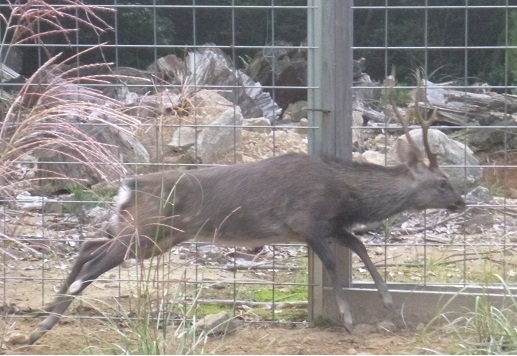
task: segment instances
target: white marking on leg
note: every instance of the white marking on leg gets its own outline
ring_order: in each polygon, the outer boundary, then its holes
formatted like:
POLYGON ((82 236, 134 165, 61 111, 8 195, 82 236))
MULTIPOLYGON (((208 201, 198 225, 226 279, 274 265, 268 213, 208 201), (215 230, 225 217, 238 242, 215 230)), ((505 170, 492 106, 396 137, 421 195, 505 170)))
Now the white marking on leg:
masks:
POLYGON ((81 281, 83 280, 78 280, 76 281, 70 285, 68 289, 67 294, 73 294, 77 293, 80 289, 83 282, 81 281))

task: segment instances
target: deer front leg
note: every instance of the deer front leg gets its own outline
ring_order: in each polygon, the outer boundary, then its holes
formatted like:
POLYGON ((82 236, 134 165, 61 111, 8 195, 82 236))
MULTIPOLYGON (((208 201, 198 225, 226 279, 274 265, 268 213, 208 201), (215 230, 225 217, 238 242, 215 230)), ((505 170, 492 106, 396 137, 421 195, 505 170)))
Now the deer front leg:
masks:
POLYGON ((344 229, 343 234, 335 236, 336 241, 337 241, 358 255, 371 275, 383 301, 383 303, 388 310, 395 312, 396 310, 394 305, 392 296, 385 282, 379 273, 368 255, 365 245, 354 235, 344 229))
POLYGON ((341 278, 337 272, 335 257, 326 240, 322 238, 312 239, 308 240, 308 244, 320 259, 327 271, 334 289, 339 310, 345 328, 348 332, 352 332, 353 326, 353 320, 348 303, 346 299, 341 278))

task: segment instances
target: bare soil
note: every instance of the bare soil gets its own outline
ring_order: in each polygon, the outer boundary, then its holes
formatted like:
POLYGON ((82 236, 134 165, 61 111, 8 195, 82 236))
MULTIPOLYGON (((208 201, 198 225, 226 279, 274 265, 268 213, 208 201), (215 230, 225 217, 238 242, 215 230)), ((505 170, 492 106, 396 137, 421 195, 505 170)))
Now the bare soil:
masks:
MULTIPOLYGON (((343 328, 324 328, 267 324, 260 325, 248 324, 239 327, 229 335, 219 336, 210 336, 204 345, 197 348, 194 353, 221 354, 373 354, 430 354, 432 349, 436 352, 446 352, 451 346, 446 338, 437 336, 432 340, 424 339, 418 332, 406 330, 382 333, 378 332, 368 333, 349 334, 343 328)), ((105 323, 93 320, 67 321, 54 330, 48 333, 37 345, 29 346, 6 344, 3 348, 3 353, 17 355, 40 354, 102 354, 121 353, 122 349, 117 349, 113 345, 121 342, 111 327, 107 327, 105 323)), ((16 320, 15 324, 19 332, 28 333, 34 325, 34 320, 16 320)), ((173 353, 177 346, 169 344, 173 353)))

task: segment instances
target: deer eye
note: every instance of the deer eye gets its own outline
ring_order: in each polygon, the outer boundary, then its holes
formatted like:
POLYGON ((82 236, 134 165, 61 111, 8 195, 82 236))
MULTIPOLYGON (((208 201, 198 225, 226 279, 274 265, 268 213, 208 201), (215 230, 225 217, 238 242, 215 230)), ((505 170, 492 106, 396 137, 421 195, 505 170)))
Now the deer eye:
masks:
POLYGON ((447 180, 443 179, 442 178, 439 182, 438 186, 440 190, 446 190, 449 185, 447 180))

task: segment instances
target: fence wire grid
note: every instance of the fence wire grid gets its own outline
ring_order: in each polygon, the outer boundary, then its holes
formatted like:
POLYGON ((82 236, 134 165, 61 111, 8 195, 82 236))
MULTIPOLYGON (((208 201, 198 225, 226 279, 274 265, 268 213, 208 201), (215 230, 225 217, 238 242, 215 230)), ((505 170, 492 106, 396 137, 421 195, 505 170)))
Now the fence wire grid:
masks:
MULTIPOLYGON (((84 240, 102 237, 120 180, 136 174, 169 169, 186 169, 254 161, 290 152, 306 152, 313 133, 319 129, 310 119, 313 109, 306 91, 319 89, 307 85, 308 51, 318 51, 318 44, 308 43, 307 15, 322 3, 297 0, 231 1, 153 1, 145 5, 132 1, 105 0, 50 6, 67 14, 55 27, 41 17, 31 31, 17 33, 12 26, 17 21, 24 25, 22 1, 0 4, 0 14, 14 22, 2 21, 0 108, 3 121, 0 165, 6 176, 2 197, 0 287, 3 314, 33 327, 37 320, 24 318, 52 300, 84 240), (16 146, 12 132, 39 137, 37 144, 16 146), (59 127, 83 144, 68 146, 56 140, 59 127), (14 145, 15 153, 9 153, 7 143, 14 145), (100 142, 99 150, 89 150, 100 142), (45 139, 54 140, 48 148, 45 139)), ((354 72, 352 136, 354 158, 385 165, 393 164, 395 140, 403 133, 388 107, 383 82, 395 66, 397 102, 403 110, 412 104, 417 87, 416 72, 421 72, 424 107, 437 108, 438 122, 434 127, 442 133, 432 144, 439 154, 441 164, 467 199, 468 209, 458 214, 439 210, 405 213, 374 225, 353 228, 368 248, 368 253, 389 285, 402 290, 448 286, 499 286, 498 274, 511 285, 516 282, 517 167, 515 113, 517 109, 517 4, 510 1, 355 0, 354 5, 354 62, 346 69, 354 72)), ((164 309, 199 318, 222 310, 246 322, 277 322, 304 323, 314 317, 308 310, 309 283, 306 245, 288 244, 250 248, 209 246, 190 242, 175 247, 167 254, 141 263, 130 260, 99 278, 70 309, 71 318, 133 318, 144 305, 148 305, 155 320, 163 320, 164 309)), ((356 255, 352 256, 351 288, 370 288, 370 276, 356 255)))

